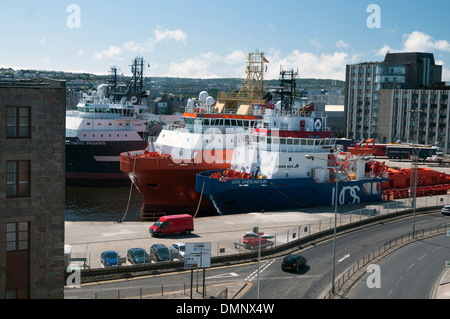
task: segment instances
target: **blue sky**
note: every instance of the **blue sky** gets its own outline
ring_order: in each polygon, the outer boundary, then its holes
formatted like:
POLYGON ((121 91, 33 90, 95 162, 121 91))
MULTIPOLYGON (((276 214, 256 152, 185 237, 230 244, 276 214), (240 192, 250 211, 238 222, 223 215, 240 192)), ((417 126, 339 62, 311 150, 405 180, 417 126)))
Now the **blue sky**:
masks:
POLYGON ((162 76, 204 78, 245 76, 245 63, 248 53, 258 50, 264 52, 269 62, 266 78, 277 78, 281 66, 285 69, 298 69, 300 78, 328 78, 345 80, 345 64, 369 61, 382 61, 386 52, 418 51, 434 53, 436 62, 444 66, 443 80, 450 81, 450 24, 449 16, 450 2, 446 0, 415 1, 355 0, 238 0, 130 0, 126 1, 102 0, 18 0, 12 1, 0 0, 0 41, 2 45, 0 52, 0 67, 39 69, 107 74, 111 66, 116 65, 125 76, 130 74, 129 66, 134 57, 141 55, 150 66, 144 71, 147 76, 162 76), (380 10, 378 20, 372 20, 376 11, 366 11, 370 4, 376 4, 380 10), (380 28, 370 28, 367 21, 380 21, 380 28), (75 11, 70 5, 76 4, 75 11))

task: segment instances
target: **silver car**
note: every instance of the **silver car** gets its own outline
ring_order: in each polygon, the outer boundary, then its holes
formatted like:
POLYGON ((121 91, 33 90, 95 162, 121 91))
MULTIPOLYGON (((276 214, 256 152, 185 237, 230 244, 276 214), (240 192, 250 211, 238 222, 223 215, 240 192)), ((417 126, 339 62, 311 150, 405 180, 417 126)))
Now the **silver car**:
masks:
POLYGON ((450 215, 450 205, 446 205, 441 209, 441 213, 444 215, 450 215))
POLYGON ((185 243, 176 242, 178 243, 173 243, 171 247, 170 246, 170 251, 173 258, 175 258, 184 259, 185 255, 185 243))

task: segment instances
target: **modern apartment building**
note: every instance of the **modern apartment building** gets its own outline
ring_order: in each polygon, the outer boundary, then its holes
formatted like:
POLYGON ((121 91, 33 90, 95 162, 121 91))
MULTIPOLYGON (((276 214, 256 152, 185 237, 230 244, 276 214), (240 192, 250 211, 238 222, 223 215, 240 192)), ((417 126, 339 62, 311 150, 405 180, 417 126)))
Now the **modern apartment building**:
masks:
POLYGON ((64 223, 65 201, 65 120, 66 82, 42 79, 37 81, 0 82, 0 299, 21 298, 64 298, 64 223))
POLYGON ((384 143, 399 140, 403 142, 431 145, 437 145, 445 154, 449 153, 450 149, 449 131, 450 127, 450 101, 449 99, 450 87, 435 85, 431 87, 420 89, 408 89, 380 90, 379 95, 379 108, 378 127, 380 131, 377 139, 384 143))
MULTIPOLYGON (((347 65, 346 72, 345 113, 345 123, 346 137, 351 139, 358 140, 369 138, 373 138, 378 142, 391 142, 385 134, 386 124, 388 114, 384 110, 380 109, 380 90, 389 90, 412 89, 416 90, 430 86, 441 82, 442 70, 442 66, 435 64, 433 54, 429 53, 415 53, 388 53, 383 62, 368 62, 351 65, 347 65), (382 117, 384 122, 380 123, 382 117)), ((382 98, 386 102, 386 91, 382 98)), ((391 108, 391 106, 383 104, 383 107, 391 108)), ((409 123, 402 123, 406 125, 409 123)))

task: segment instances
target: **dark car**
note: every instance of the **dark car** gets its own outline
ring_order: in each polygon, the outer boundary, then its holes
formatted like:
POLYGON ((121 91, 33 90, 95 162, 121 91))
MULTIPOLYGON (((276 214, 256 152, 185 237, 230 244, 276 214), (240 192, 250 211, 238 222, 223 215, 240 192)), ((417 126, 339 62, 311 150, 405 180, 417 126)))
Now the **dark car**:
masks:
POLYGON ((170 260, 170 252, 168 248, 165 245, 161 244, 155 244, 151 246, 150 250, 150 254, 155 261, 161 261, 170 260))
POLYGON ((100 257, 101 261, 101 263, 105 266, 115 266, 120 265, 120 257, 116 251, 104 251, 106 252, 102 252, 100 257))
POLYGON ((446 205, 441 209, 441 213, 444 215, 450 215, 450 205, 446 205))
POLYGON ((146 263, 147 261, 148 253, 142 248, 132 248, 127 251, 127 258, 131 263, 135 264, 142 263, 146 263))
POLYGON ((283 271, 287 271, 288 270, 298 272, 300 268, 301 268, 306 265, 306 258, 300 255, 289 255, 284 257, 281 267, 283 271))

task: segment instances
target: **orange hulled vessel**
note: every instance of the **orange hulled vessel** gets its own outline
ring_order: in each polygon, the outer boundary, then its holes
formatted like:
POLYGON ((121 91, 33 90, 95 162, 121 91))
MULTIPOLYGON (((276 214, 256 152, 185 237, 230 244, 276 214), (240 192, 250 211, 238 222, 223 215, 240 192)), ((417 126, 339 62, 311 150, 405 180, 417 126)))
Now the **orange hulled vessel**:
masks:
POLYGON ((127 174, 143 197, 143 204, 141 210, 141 219, 155 219, 165 214, 184 213, 197 214, 214 213, 215 209, 201 194, 196 192, 196 174, 202 171, 229 168, 234 148, 238 145, 248 142, 250 132, 263 118, 264 111, 267 106, 263 94, 263 84, 264 64, 268 62, 264 57, 263 53, 258 52, 249 54, 247 69, 247 77, 239 92, 219 95, 216 102, 206 91, 201 92, 198 99, 192 99, 188 100, 185 112, 182 117, 184 123, 180 125, 168 125, 163 128, 156 140, 150 140, 146 149, 125 152, 120 155, 120 170, 127 174))

